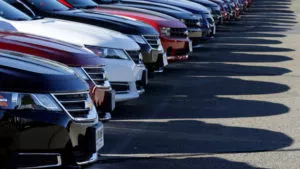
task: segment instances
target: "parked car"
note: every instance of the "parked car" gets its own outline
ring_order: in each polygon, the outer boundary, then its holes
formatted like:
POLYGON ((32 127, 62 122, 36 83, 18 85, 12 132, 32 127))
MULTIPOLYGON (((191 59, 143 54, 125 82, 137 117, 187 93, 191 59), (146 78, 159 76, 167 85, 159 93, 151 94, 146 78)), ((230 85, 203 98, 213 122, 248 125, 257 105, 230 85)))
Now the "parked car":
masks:
POLYGON ((108 80, 105 70, 105 64, 104 59, 100 58, 93 54, 77 46, 55 40, 50 39, 27 34, 20 33, 6 32, 0 32, 0 50, 6 50, 18 52, 33 55, 52 60, 59 62, 71 67, 82 79, 86 80, 89 85, 90 89, 90 95, 93 100, 95 105, 97 109, 98 114, 101 120, 109 120, 111 117, 110 112, 114 111, 115 105, 115 93, 112 89, 108 80))
POLYGON ((84 24, 56 19, 52 19, 36 17, 31 17, 23 13, 7 3, 3 1, 0 1, 0 29, 7 29, 10 27, 17 31, 55 39, 74 44, 94 53, 99 57, 105 58, 106 68, 112 88, 116 91, 116 102, 131 100, 129 99, 135 99, 139 97, 139 93, 144 91, 143 87, 147 84, 147 70, 143 64, 136 64, 127 53, 130 52, 134 52, 139 53, 140 49, 139 45, 130 38, 118 32, 84 24), (139 92, 137 89, 137 85, 139 85, 139 92))
POLYGON ((240 12, 240 8, 239 8, 237 3, 235 1, 231 0, 223 0, 226 4, 227 2, 227 4, 231 10, 233 14, 233 18, 231 19, 238 20, 241 18, 240 12))
POLYGON ((103 125, 98 119, 96 109, 89 95, 89 88, 85 81, 76 76, 74 71, 58 63, 52 61, 14 52, 0 51, 0 58, 0 137, 1 141, 0 148, 1 167, 6 168, 33 168, 60 167, 64 168, 71 167, 78 167, 82 165, 97 161, 97 152, 104 146, 103 125))
POLYGON ((124 17, 130 19, 138 20, 148 24, 155 28, 160 33, 160 37, 163 47, 167 54, 168 60, 182 60, 188 59, 188 55, 192 50, 192 43, 188 38, 188 34, 187 27, 182 23, 175 18, 162 14, 155 12, 134 8, 117 6, 107 5, 109 6, 98 6, 97 4, 91 5, 86 5, 86 3, 92 1, 86 1, 79 3, 77 3, 82 1, 74 1, 68 0, 70 1, 64 1, 65 3, 70 2, 77 2, 75 3, 67 3, 76 8, 84 8, 89 10, 92 12, 101 12, 124 17))
POLYGON ((218 4, 221 8, 222 15, 223 17, 223 21, 227 23, 233 18, 233 12, 232 12, 230 7, 222 0, 210 0, 210 1, 215 3, 218 4))
MULTIPOLYGON (((5 0, 10 2, 10 4, 22 11, 28 14, 60 19, 78 22, 101 27, 117 31, 125 34, 139 44, 143 56, 142 61, 138 52, 127 52, 135 62, 137 64, 143 63, 147 66, 148 70, 154 71, 157 70, 162 70, 168 63, 159 39, 159 34, 155 29, 148 25, 141 22, 115 16, 102 13, 95 13, 88 11, 84 11, 65 6, 63 1, 51 0, 46 1, 42 0, 5 0)), ((87 1, 85 0, 77 0, 76 3, 80 3, 77 1, 87 1)), ((88 2, 84 2, 88 5, 88 2)))
POLYGON ((218 24, 223 24, 223 18, 221 8, 219 5, 211 1, 207 0, 190 0, 188 1, 192 1, 192 2, 200 4, 210 9, 215 22, 218 26, 218 24))
POLYGON ((202 36, 206 34, 203 30, 207 29, 205 25, 201 25, 201 22, 203 22, 203 18, 195 15, 192 13, 183 9, 173 6, 157 3, 145 1, 131 0, 124 0, 120 1, 116 1, 112 2, 113 4, 114 5, 131 7, 148 10, 157 12, 165 14, 173 17, 184 23, 187 27, 189 34, 190 41, 191 39, 194 47, 199 46, 200 42, 204 39, 205 41, 207 38, 207 36, 202 36))
MULTIPOLYGON (((194 14, 203 18, 204 18, 202 23, 200 24, 204 26, 205 26, 203 34, 204 37, 208 37, 208 39, 213 38, 213 37, 216 33, 216 26, 213 17, 212 17, 210 9, 207 8, 199 4, 186 0, 143 0, 146 1, 155 2, 165 4, 172 6, 178 7, 186 10, 193 13, 194 14)), ((96 1, 102 1, 100 0, 93 0, 96 1)))

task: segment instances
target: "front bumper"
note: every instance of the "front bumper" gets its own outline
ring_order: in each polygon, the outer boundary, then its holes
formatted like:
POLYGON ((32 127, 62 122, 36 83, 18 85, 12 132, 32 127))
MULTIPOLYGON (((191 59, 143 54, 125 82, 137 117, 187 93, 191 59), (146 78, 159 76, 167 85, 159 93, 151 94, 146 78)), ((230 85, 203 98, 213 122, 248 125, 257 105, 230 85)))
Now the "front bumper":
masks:
POLYGON ((187 38, 178 38, 164 37, 160 37, 162 42, 163 47, 167 54, 168 60, 184 60, 188 59, 188 56, 191 51, 192 53, 192 45, 191 41, 187 38))
POLYGON ((156 63, 148 66, 146 65, 148 69, 149 73, 150 72, 160 73, 164 71, 164 69, 168 64, 168 60, 166 54, 167 53, 160 53, 158 59, 156 63))
POLYGON ((216 25, 214 24, 212 24, 208 26, 208 29, 207 27, 203 28, 202 27, 203 32, 203 36, 202 36, 201 40, 208 40, 213 39, 216 33, 216 25))
POLYGON ((217 15, 219 14, 215 14, 214 16, 213 14, 213 18, 214 20, 216 25, 218 25, 223 24, 224 20, 223 21, 223 16, 221 14, 217 15))
POLYGON ((116 95, 115 98, 116 102, 122 102, 131 100, 139 98, 139 94, 143 93, 144 91, 144 89, 148 83, 148 72, 144 65, 145 64, 137 64, 134 73, 134 77, 135 77, 134 81, 128 82, 119 82, 111 81, 111 85, 114 90, 116 91, 116 95), (139 86, 137 86, 137 82, 144 82, 139 86))
POLYGON ((199 45, 199 43, 200 43, 203 36, 203 30, 199 28, 190 28, 188 29, 189 33, 189 39, 192 40, 193 44, 193 46, 199 45))
POLYGON ((9 168, 38 168, 59 167, 64 168, 92 163, 97 160, 97 151, 104 145, 103 136, 103 124, 97 121, 77 123, 72 121, 67 114, 60 112, 32 112, 29 111, 20 113, 11 112, 7 113, 5 118, 0 121, 1 125, 1 135, 0 133, 1 140, 0 151, 1 159, 5 159, 6 164, 3 165, 9 168), (2 125, 4 124, 10 124, 8 125, 2 125))
POLYGON ((141 51, 143 58, 143 60, 144 64, 155 63, 157 62, 158 57, 159 53, 163 52, 158 49, 155 49, 151 48, 151 46, 147 44, 139 44, 140 48, 141 46, 141 51))
POLYGON ((120 89, 116 90, 116 98, 115 96, 116 102, 123 102, 136 99, 139 98, 139 93, 136 86, 136 82, 111 82, 113 87, 115 86, 119 88, 120 89), (120 86, 124 86, 123 87, 121 90, 120 86), (125 85, 126 87, 126 88, 124 87, 125 85))

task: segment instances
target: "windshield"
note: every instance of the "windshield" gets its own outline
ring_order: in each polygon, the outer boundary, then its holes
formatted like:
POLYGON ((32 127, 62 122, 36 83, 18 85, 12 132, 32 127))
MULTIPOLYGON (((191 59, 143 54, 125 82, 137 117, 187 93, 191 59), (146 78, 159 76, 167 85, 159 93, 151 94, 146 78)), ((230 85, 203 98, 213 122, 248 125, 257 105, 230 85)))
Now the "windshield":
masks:
POLYGON ((65 0, 74 7, 77 8, 83 8, 92 7, 96 7, 99 5, 91 0, 65 0))
POLYGON ((26 1, 39 9, 43 11, 63 11, 71 9, 67 7, 60 3, 56 0, 26 0, 26 1))
POLYGON ((32 18, 24 13, 15 8, 7 3, 3 1, 0 1, 0 17, 10 20, 19 20, 17 21, 24 20, 32 20, 32 18))

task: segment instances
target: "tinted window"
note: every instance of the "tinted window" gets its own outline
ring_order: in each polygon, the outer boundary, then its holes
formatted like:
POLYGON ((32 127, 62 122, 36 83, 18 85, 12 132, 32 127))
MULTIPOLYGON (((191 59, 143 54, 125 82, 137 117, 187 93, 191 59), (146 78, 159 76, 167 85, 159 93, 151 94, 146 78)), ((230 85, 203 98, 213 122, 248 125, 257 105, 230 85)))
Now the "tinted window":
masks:
POLYGON ((32 18, 24 13, 23 13, 17 9, 7 3, 3 1, 0 1, 0 17, 10 20, 31 20, 32 18))
POLYGON ((65 0, 73 6, 73 7, 80 8, 84 8, 90 6, 95 6, 99 5, 97 4, 91 0, 65 0))
POLYGON ((60 3, 56 0, 26 0, 28 3, 34 6, 43 11, 62 11, 69 10, 69 8, 60 3))

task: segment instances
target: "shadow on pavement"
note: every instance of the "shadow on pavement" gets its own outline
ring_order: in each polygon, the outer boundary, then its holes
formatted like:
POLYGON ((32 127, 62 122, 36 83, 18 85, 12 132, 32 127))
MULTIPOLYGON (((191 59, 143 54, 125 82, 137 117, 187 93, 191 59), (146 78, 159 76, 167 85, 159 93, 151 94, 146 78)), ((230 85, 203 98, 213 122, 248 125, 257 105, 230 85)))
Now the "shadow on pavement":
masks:
MULTIPOLYGON (((288 8, 292 1, 287 0, 258 0, 242 20, 226 26, 221 26, 217 36, 213 41, 206 44, 202 48, 196 49, 196 53, 191 56, 190 61, 182 63, 171 64, 164 74, 159 75, 152 79, 146 93, 140 99, 118 105, 113 115, 114 121, 106 124, 105 129, 106 145, 100 153, 105 154, 143 156, 159 154, 161 155, 178 154, 182 157, 186 154, 250 152, 275 150, 289 146, 293 143, 293 139, 283 133, 250 127, 238 127, 238 123, 230 126, 204 122, 204 118, 213 118, 217 121, 221 118, 234 118, 263 117, 284 114, 289 112, 289 107, 281 103, 260 101, 260 97, 269 94, 276 94, 286 92, 291 88, 287 85, 273 82, 248 80, 248 76, 280 76, 292 71, 281 67, 279 63, 292 60, 287 54, 295 50, 285 47, 276 47, 282 43, 280 38, 286 37, 286 31, 290 31, 297 22, 294 12, 288 8), (266 66, 262 64, 256 65, 249 65, 253 63, 273 63, 278 63, 276 67, 266 66), (271 7, 264 9, 269 3, 273 3, 271 7), (248 95, 243 99, 243 95, 248 95)), ((256 167, 241 163, 218 158, 208 158, 204 157, 180 159, 176 158, 153 158, 149 159, 121 157, 117 159, 105 160, 94 166, 106 169, 124 169, 141 168, 146 169, 150 168, 161 169, 197 169, 201 168, 240 169, 255 169, 256 167)))
MULTIPOLYGON (((124 159, 120 160, 120 159, 104 161, 103 162, 100 166, 103 169, 134 169, 138 167, 138 168, 147 169, 176 169, 180 168, 193 169, 263 169, 261 168, 251 166, 248 164, 239 162, 229 161, 225 159, 220 158, 206 157, 202 157, 201 158, 197 158, 175 159, 150 159, 152 160, 146 159, 124 159)), ((91 167, 91 169, 97 169, 100 167, 91 167)))
POLYGON ((211 124, 193 120, 167 120, 162 122, 114 122, 107 124, 105 137, 109 141, 101 152, 105 154, 145 154, 149 155, 154 154, 181 154, 218 153, 253 152, 270 150, 274 150, 292 145, 293 140, 285 134, 277 132, 260 129, 239 127, 234 127, 217 124, 211 124), (120 141, 112 138, 116 138, 117 137, 126 141, 121 143, 120 141))

